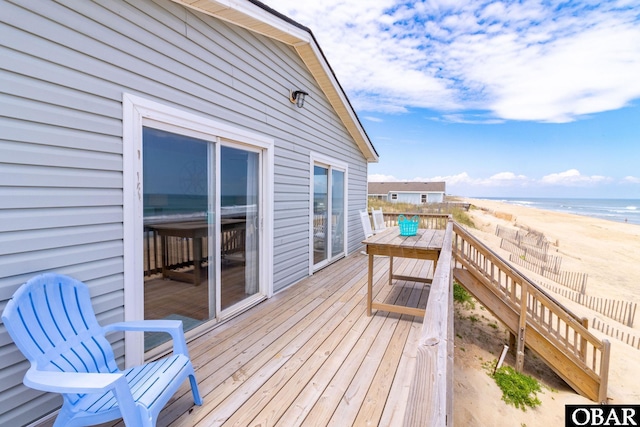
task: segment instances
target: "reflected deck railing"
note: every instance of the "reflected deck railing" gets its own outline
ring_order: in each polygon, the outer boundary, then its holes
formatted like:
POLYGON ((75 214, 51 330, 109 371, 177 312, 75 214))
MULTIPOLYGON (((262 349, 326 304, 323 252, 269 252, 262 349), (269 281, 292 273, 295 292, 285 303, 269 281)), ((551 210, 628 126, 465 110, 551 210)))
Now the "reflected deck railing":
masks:
MULTIPOLYGON (((193 239, 189 238, 169 236, 160 236, 157 231, 150 227, 145 226, 143 235, 144 267, 144 276, 146 277, 162 272, 163 262, 165 267, 171 269, 177 269, 190 267, 194 267, 194 260, 193 239), (165 250, 163 255, 161 250, 162 246, 161 239, 164 239, 165 250)), ((245 251, 246 231, 244 228, 234 228, 227 230, 221 230, 221 254, 223 258, 228 255, 245 251)), ((204 238, 202 241, 202 258, 199 263, 207 262, 209 255, 209 239, 204 238)))

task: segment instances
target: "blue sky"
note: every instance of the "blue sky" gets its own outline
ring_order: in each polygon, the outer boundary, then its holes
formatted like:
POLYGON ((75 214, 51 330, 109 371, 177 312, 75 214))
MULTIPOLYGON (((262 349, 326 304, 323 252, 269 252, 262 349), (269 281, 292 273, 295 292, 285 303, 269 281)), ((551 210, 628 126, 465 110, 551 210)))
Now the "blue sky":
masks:
POLYGON ((380 162, 369 166, 369 181, 447 181, 447 194, 482 197, 591 197, 640 198, 640 0, 602 1, 511 1, 507 2, 438 0, 429 1, 361 0, 265 0, 269 6, 311 28, 380 156, 380 162))

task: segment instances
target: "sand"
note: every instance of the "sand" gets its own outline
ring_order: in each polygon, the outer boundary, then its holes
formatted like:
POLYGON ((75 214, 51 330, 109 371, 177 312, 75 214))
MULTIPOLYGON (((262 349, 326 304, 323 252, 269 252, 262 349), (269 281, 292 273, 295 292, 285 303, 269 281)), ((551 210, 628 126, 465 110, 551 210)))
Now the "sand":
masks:
MULTIPOLYGON (((469 211, 477 228, 471 232, 502 257, 508 260, 509 252, 500 249, 500 238, 495 235, 497 225, 511 228, 526 227, 543 233, 551 243, 549 253, 562 257, 562 270, 588 273, 586 294, 604 298, 619 299, 640 303, 640 225, 609 221, 512 205, 494 201, 463 199, 476 207, 469 211)), ((534 354, 527 352, 525 359, 525 372, 539 380, 544 389, 538 396, 542 403, 537 407, 523 411, 501 401, 502 392, 491 377, 486 366, 497 359, 508 340, 506 329, 489 312, 478 304, 475 309, 466 309, 456 304, 455 328, 454 397, 454 426, 564 426, 565 404, 594 404, 576 393, 534 354)), ((591 328, 593 334, 611 342, 611 358, 607 401, 611 404, 640 404, 640 351, 622 341, 591 328)), ((633 327, 628 327, 551 291, 547 291, 575 313, 588 319, 591 325, 595 318, 619 330, 640 338, 640 308, 637 314, 633 327)), ((556 284, 520 266, 515 267, 533 281, 556 284)), ((504 363, 514 367, 515 359, 510 353, 504 363)))

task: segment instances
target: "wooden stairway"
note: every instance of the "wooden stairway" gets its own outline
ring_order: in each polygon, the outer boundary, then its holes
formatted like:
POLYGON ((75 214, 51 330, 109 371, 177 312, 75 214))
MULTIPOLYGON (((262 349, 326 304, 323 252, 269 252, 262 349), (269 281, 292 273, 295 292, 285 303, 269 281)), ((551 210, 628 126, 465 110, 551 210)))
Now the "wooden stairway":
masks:
POLYGON ((455 222, 453 228, 454 234, 452 251, 455 262, 453 273, 454 278, 507 327, 512 335, 511 345, 516 351, 516 368, 519 372, 523 367, 525 346, 536 353, 541 358, 578 393, 596 402, 606 404, 610 348, 608 340, 600 340, 589 332, 587 319, 578 317, 529 279, 516 270, 507 262, 474 237, 455 222))

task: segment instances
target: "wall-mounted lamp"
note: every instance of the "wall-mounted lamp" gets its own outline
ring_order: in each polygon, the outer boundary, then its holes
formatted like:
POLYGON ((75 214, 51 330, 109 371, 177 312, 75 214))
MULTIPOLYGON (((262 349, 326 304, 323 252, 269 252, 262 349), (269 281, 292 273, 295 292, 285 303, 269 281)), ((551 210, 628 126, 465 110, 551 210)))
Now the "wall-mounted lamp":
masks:
POLYGON ((295 103, 298 108, 302 108, 304 104, 305 98, 308 94, 307 92, 300 90, 294 90, 296 91, 291 90, 289 99, 291 103, 295 103))

